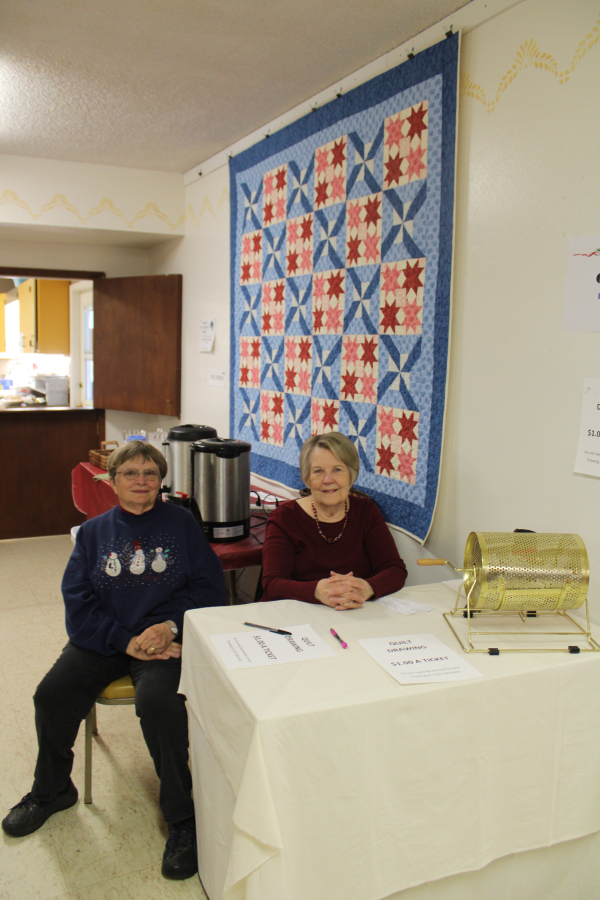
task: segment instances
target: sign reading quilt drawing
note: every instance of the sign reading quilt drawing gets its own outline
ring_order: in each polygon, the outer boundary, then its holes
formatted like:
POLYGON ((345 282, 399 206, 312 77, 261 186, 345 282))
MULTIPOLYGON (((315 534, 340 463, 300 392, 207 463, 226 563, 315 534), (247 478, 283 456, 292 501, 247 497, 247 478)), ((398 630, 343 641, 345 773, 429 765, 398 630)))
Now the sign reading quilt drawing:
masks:
POLYGON ((251 471, 292 487, 301 486, 298 466, 299 448, 310 435, 335 430, 348 435, 356 445, 362 465, 357 485, 378 503, 387 521, 423 541, 428 534, 436 502, 442 447, 450 313, 459 35, 453 35, 397 67, 354 89, 231 159, 231 436, 252 442, 251 471))

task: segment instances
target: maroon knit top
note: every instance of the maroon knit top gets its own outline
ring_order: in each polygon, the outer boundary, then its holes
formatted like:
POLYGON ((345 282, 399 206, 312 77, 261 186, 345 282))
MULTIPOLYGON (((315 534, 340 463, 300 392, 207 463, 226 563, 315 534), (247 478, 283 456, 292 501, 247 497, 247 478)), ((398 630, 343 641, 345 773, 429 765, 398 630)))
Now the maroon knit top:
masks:
MULTIPOLYGON (((373 599, 398 591, 404 584, 407 573, 406 567, 399 555, 394 540, 377 507, 370 499, 350 495, 347 525, 341 538, 330 545, 319 535, 314 517, 308 514, 294 501, 287 502, 271 513, 267 522, 263 553, 263 600, 292 599, 316 603, 315 592, 318 581, 330 577, 331 571, 341 574, 352 572, 354 576, 366 580, 374 591, 373 599)), ((335 537, 340 533, 343 524, 341 520, 334 523, 319 522, 322 532, 328 537, 335 537)))

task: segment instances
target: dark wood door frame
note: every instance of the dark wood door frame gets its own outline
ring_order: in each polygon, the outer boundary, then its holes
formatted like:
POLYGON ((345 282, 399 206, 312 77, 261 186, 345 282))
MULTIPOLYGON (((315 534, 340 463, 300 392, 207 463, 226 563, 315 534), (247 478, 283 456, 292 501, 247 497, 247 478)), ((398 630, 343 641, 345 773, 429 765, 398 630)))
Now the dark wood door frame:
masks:
POLYGON ((74 270, 50 269, 14 267, 0 266, 0 277, 50 278, 74 280, 89 280, 105 278, 105 272, 98 272, 74 270))

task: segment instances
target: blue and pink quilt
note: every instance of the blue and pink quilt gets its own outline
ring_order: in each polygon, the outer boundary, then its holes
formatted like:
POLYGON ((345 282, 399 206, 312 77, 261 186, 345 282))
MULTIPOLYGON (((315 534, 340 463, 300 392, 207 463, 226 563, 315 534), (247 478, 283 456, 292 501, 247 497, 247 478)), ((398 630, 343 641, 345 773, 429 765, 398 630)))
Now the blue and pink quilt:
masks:
POLYGON ((356 485, 376 499, 387 520, 423 542, 430 528, 438 489, 445 404, 451 293, 458 52, 458 35, 453 35, 406 62, 316 110, 230 160, 231 204, 231 436, 252 442, 252 471, 292 487, 301 486, 298 463, 300 446, 312 434, 336 430, 350 436, 358 450, 362 468, 356 485))

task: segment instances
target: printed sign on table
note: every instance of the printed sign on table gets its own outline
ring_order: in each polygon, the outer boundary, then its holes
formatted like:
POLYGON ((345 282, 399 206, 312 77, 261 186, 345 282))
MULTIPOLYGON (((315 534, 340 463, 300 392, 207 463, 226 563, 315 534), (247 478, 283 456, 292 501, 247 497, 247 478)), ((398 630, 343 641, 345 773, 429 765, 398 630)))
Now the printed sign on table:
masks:
POLYGON ((361 639, 358 642, 374 660, 402 684, 459 681, 483 676, 482 674, 432 634, 411 634, 388 637, 361 639))
POLYGON ((252 630, 210 636, 218 653, 228 669, 236 669, 254 667, 336 656, 336 652, 322 640, 310 625, 302 625, 286 628, 291 632, 290 636, 275 634, 267 630, 252 630))

